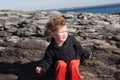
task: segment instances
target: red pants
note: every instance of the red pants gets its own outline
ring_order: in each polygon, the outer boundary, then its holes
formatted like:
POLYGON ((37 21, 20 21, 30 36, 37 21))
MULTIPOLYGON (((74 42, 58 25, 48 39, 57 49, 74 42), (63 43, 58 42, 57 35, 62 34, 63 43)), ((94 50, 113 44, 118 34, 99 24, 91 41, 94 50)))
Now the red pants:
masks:
POLYGON ((55 68, 56 72, 55 73, 56 77, 56 80, 66 80, 66 76, 68 76, 68 79, 71 80, 82 80, 80 76, 79 69, 78 67, 80 63, 80 60, 78 59, 74 59, 76 60, 72 60, 68 62, 64 62, 63 60, 58 60, 55 65, 56 70, 55 68), (67 75, 67 73, 68 73, 68 74, 67 75))

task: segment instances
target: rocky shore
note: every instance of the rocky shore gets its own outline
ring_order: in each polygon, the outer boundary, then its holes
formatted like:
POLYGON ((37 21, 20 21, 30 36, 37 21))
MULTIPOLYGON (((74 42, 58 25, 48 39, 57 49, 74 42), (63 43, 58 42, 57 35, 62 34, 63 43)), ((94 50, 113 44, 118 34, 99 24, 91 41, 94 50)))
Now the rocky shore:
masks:
POLYGON ((76 39, 87 49, 92 53, 92 58, 87 60, 80 65, 80 70, 83 80, 120 80, 120 15, 95 14, 89 13, 72 12, 64 13, 64 14, 57 11, 41 12, 31 12, 19 11, 5 10, 1 10, 0 13, 0 80, 54 80, 54 76, 51 74, 54 72, 49 71, 43 75, 43 74, 39 75, 34 72, 34 69, 37 63, 41 60, 44 55, 44 52, 49 43, 49 37, 46 37, 48 36, 44 34, 45 29, 45 25, 52 16, 58 15, 62 15, 66 19, 68 26, 70 36, 71 35, 75 36, 76 39))

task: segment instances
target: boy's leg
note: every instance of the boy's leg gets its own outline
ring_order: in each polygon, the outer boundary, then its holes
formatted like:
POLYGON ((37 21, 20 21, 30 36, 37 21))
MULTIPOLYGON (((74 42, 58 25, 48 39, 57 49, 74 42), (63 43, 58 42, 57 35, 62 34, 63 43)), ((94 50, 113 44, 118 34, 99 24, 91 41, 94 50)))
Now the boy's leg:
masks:
POLYGON ((80 60, 78 59, 74 59, 76 60, 72 60, 68 62, 68 66, 66 67, 68 67, 69 75, 68 74, 69 80, 82 80, 81 76, 80 78, 79 67, 78 69, 80 62, 80 60))
POLYGON ((67 66, 66 62, 65 62, 62 60, 58 60, 55 64, 55 69, 56 67, 55 72, 56 80, 66 80, 66 76, 67 66))

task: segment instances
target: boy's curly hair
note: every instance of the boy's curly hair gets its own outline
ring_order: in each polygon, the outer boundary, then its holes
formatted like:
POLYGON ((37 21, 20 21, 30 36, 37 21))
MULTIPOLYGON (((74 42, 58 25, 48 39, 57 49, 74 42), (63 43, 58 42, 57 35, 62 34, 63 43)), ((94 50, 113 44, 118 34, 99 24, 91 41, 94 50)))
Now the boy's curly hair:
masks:
POLYGON ((54 32, 59 30, 59 29, 65 25, 66 25, 66 23, 65 18, 64 18, 61 16, 56 16, 52 18, 46 25, 46 31, 49 35, 50 32, 54 32))

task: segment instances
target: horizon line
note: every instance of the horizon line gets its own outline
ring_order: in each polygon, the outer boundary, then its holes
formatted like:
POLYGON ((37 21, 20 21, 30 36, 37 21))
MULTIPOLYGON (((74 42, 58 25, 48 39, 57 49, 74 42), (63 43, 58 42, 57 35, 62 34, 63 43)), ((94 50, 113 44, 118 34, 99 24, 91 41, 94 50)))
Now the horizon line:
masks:
POLYGON ((82 9, 83 8, 90 8, 103 6, 107 6, 116 5, 120 5, 120 1, 119 3, 106 4, 99 5, 87 6, 79 7, 75 7, 63 8, 55 9, 51 9, 39 10, 35 10, 38 11, 46 11, 59 10, 67 10, 80 8, 82 9))

